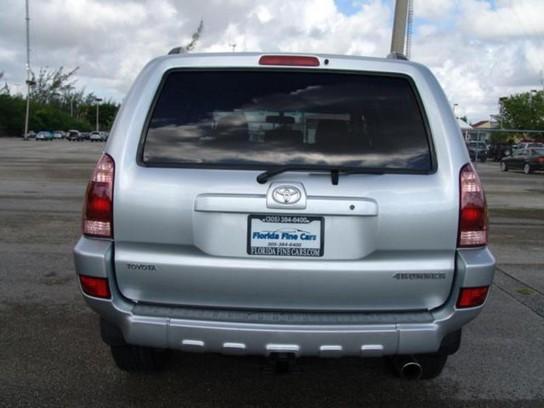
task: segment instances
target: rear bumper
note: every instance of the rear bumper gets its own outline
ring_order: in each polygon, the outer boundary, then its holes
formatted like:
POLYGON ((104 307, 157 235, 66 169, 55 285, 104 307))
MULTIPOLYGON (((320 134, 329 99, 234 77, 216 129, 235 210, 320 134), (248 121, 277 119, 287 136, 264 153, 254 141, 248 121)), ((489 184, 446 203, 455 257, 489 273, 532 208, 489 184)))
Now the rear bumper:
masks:
POLYGON ((478 315, 483 306, 469 309, 457 310, 455 304, 460 287, 490 286, 493 277, 495 260, 487 248, 463 250, 458 252, 455 281, 449 300, 437 310, 409 313, 358 313, 354 314, 286 313, 263 312, 257 313, 138 305, 125 299, 117 289, 112 268, 112 242, 81 238, 74 250, 76 269, 78 274, 109 278, 112 299, 105 300, 83 295, 89 306, 109 322, 120 328, 126 341, 130 344, 199 352, 216 352, 228 354, 266 355, 279 352, 287 352, 302 356, 375 356, 434 352, 438 350, 444 337, 460 328, 478 315))

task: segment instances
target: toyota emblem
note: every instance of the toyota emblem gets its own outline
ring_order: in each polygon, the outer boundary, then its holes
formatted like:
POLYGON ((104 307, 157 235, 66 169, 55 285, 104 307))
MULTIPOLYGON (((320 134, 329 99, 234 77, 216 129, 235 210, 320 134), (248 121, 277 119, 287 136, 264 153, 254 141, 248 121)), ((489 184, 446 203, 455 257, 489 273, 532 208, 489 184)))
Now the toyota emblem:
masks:
POLYGON ((272 192, 272 197, 275 202, 282 204, 294 204, 301 200, 302 195, 300 190, 293 186, 289 186, 283 185, 275 188, 272 192))

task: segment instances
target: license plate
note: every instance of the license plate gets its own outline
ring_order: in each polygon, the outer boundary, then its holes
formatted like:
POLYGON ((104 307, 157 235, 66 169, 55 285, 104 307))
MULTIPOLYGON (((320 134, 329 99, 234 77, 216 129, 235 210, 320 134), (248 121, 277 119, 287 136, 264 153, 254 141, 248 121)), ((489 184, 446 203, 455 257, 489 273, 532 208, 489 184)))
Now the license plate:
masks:
POLYGON ((271 215, 250 215, 248 218, 248 228, 247 251, 248 255, 282 256, 309 257, 319 257, 323 256, 324 235, 323 230, 324 226, 323 217, 299 216, 271 215))

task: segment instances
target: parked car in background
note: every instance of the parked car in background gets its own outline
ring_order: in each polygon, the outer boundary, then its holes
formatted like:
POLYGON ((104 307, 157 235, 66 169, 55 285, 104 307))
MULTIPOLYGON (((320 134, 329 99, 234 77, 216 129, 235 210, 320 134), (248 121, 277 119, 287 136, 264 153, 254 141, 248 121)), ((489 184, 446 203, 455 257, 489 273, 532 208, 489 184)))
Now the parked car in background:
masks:
POLYGON ((105 141, 107 140, 107 136, 105 132, 98 131, 94 131, 90 133, 89 140, 93 142, 98 142, 105 141))
POLYGON ((36 133, 32 130, 28 131, 28 132, 26 136, 27 139, 35 139, 36 135, 36 133))
POLYGON ((488 146, 487 157, 489 159, 491 159, 497 162, 499 161, 508 154, 512 154, 512 145, 509 143, 492 143, 488 146))
POLYGON ((528 148, 515 150, 512 155, 510 155, 501 159, 501 171, 516 170, 522 170, 525 174, 529 174, 535 171, 540 171, 544 170, 544 147, 540 148, 528 148))
POLYGON ((82 236, 74 249, 76 271, 85 300, 101 317, 101 334, 119 368, 130 371, 158 368, 167 348, 193 352, 257 355, 286 359, 308 356, 331 357, 389 357, 398 375, 412 379, 437 377, 449 356, 459 350, 462 327, 477 316, 484 306, 496 263, 487 245, 487 210, 482 185, 461 138, 450 105, 432 72, 422 65, 403 60, 336 56, 263 55, 258 53, 169 55, 152 60, 137 78, 116 121, 112 137, 95 168, 87 188, 82 223, 82 236))
POLYGON ((83 140, 81 137, 81 133, 77 130, 69 130, 67 135, 66 138, 69 141, 79 141, 83 140))
POLYGON ((485 162, 487 159, 487 145, 483 142, 470 142, 468 143, 467 144, 467 149, 469 153, 469 155, 472 161, 476 161, 485 162))
POLYGON ((81 132, 80 136, 81 140, 89 140, 90 138, 90 133, 88 132, 81 132))
POLYGON ((63 139, 65 136, 65 132, 57 130, 53 132, 53 135, 54 139, 63 139))
POLYGON ((516 149, 520 149, 539 148, 544 148, 544 144, 543 143, 535 142, 521 142, 516 145, 516 149))
POLYGON ((36 135, 35 139, 41 141, 50 141, 54 139, 53 133, 49 131, 41 131, 36 135))

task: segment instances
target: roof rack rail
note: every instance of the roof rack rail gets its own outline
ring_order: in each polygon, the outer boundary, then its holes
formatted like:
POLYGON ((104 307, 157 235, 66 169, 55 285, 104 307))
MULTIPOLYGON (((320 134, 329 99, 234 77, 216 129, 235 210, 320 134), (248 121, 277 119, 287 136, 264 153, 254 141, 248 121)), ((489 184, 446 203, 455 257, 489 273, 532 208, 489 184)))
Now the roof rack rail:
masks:
POLYGON ((408 61, 408 57, 405 55, 401 53, 397 52, 391 52, 391 53, 387 55, 388 60, 389 59, 393 59, 404 60, 408 61))

